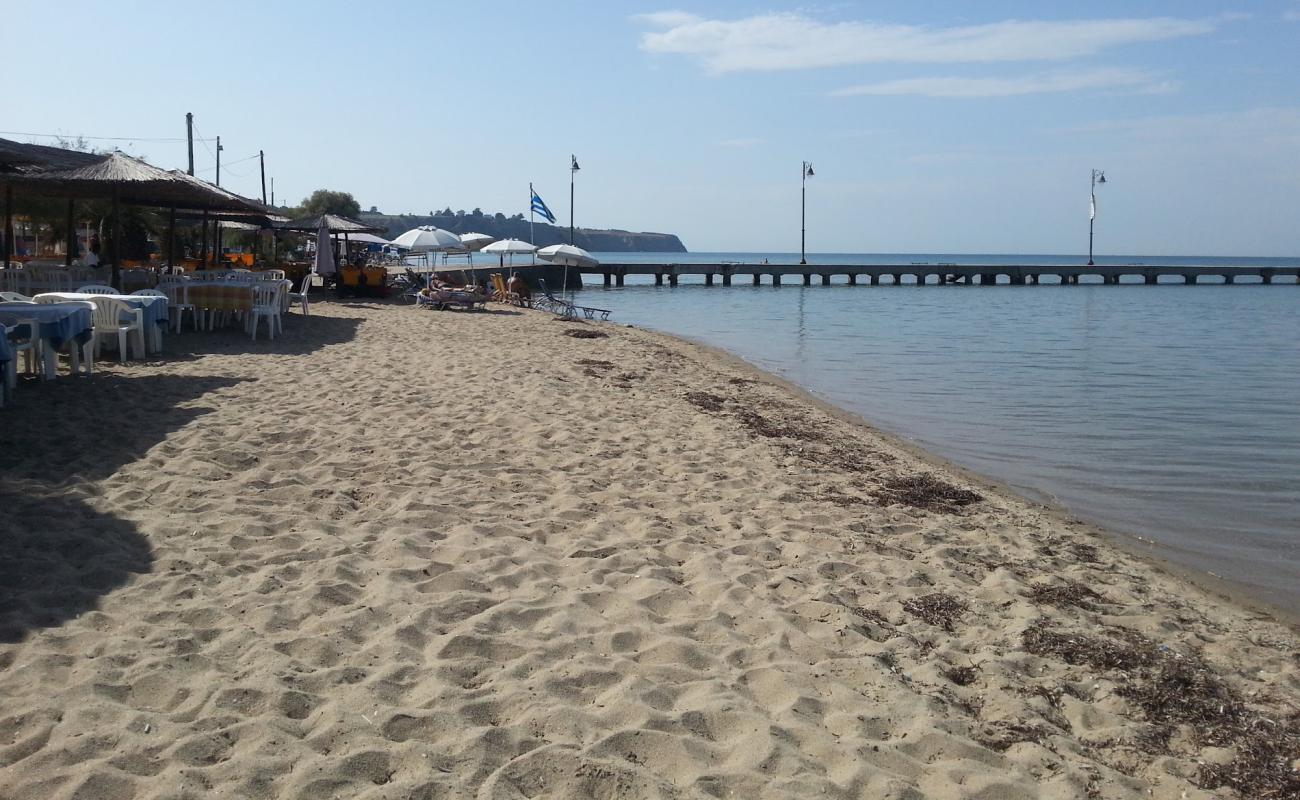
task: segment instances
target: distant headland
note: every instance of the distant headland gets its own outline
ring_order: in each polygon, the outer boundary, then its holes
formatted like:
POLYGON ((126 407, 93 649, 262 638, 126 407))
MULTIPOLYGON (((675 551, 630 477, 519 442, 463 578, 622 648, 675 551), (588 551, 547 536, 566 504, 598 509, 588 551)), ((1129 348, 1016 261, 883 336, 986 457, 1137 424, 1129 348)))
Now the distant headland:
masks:
MULTIPOLYGON (((446 210, 428 215, 397 215, 385 214, 372 207, 370 211, 361 213, 360 219, 368 223, 386 228, 389 239, 419 225, 431 225, 456 233, 479 232, 499 238, 514 238, 530 241, 539 247, 570 242, 568 228, 539 222, 533 224, 531 230, 529 221, 522 213, 509 217, 500 213, 486 213, 477 208, 470 212, 446 210)), ((592 252, 687 252, 686 248, 675 234, 648 232, 633 232, 616 229, 577 228, 575 232, 576 245, 592 252)))

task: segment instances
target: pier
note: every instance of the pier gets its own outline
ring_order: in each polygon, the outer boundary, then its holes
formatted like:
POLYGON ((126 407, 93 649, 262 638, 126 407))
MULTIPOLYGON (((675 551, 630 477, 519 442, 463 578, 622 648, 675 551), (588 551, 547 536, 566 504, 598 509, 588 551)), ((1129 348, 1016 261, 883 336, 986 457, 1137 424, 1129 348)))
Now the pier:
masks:
POLYGON ((1300 284, 1300 265, 1283 267, 1177 265, 1173 266, 1127 265, 1066 266, 1054 265, 972 265, 936 264, 858 265, 695 263, 632 264, 606 263, 599 266, 570 269, 586 276, 599 276, 605 286, 623 286, 627 275, 653 276, 657 285, 676 286, 682 276, 702 276, 706 286, 731 286, 736 279, 756 286, 766 283, 777 286, 787 283, 809 286, 816 284, 923 285, 963 284, 988 285, 1034 285, 1042 283, 1044 278, 1055 278, 1054 284, 1070 285, 1083 283, 1122 284, 1232 284, 1240 282, 1271 284, 1281 277, 1284 283, 1300 284))

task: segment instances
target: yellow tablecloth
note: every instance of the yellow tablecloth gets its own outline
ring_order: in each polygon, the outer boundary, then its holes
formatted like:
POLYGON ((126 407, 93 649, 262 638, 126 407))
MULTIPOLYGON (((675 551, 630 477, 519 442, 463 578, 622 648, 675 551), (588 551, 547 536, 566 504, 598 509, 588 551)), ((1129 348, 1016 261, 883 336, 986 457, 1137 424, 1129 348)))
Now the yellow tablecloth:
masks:
POLYGON ((187 288, 188 302, 197 308, 212 311, 251 311, 253 304, 253 288, 247 284, 229 283, 218 283, 191 284, 187 288))

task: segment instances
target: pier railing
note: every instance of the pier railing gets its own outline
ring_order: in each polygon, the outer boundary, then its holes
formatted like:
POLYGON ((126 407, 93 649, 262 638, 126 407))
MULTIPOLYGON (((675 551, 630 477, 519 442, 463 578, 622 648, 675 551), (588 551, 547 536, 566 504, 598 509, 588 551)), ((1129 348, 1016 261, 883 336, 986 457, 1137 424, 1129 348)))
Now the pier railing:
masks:
POLYGON ((1285 283, 1300 283, 1300 266, 1288 266, 1108 265, 1104 266, 912 264, 902 265, 819 265, 709 263, 657 264, 609 263, 578 269, 583 275, 601 276, 605 286, 623 286, 627 275, 654 276, 656 285, 676 286, 681 276, 704 276, 704 284, 730 286, 737 277, 758 286, 765 281, 778 286, 785 281, 830 285, 835 276, 842 276, 850 283, 928 285, 951 284, 1039 284, 1044 276, 1056 277, 1060 284, 1078 284, 1081 280, 1108 284, 1207 283, 1211 282, 1232 284, 1243 278, 1270 285, 1278 278, 1290 279, 1285 283))

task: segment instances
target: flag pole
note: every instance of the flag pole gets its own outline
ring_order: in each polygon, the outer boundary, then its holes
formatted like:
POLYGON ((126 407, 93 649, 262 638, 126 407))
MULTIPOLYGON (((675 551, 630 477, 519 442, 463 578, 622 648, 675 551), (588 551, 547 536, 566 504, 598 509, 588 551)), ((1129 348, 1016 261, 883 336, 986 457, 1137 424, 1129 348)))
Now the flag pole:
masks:
MULTIPOLYGON (((534 220, 535 213, 532 199, 535 193, 532 183, 530 181, 530 197, 529 201, 530 213, 530 244, 535 245, 534 220)), ((535 264, 535 250, 530 263, 535 264)))

